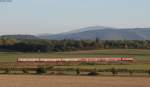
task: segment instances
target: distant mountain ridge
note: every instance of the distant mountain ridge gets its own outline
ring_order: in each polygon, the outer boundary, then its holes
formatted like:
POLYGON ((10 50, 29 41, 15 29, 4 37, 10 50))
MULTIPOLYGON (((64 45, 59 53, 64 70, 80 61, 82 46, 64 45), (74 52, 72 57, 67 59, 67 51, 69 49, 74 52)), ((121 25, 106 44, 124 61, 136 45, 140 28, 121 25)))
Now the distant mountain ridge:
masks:
POLYGON ((96 38, 98 38, 102 40, 150 40, 150 28, 123 28, 125 29, 121 28, 115 28, 100 26, 93 26, 89 27, 83 28, 76 30, 64 33, 56 34, 52 35, 48 35, 44 36, 44 35, 41 37, 39 35, 39 38, 45 39, 56 40, 68 39, 81 40, 89 39, 92 40, 96 38))
POLYGON ((4 35, 0 36, 0 38, 11 38, 21 40, 32 39, 30 40, 35 39, 40 39, 57 40, 69 39, 80 40, 88 40, 86 39, 95 40, 97 38, 99 38, 101 40, 150 40, 150 28, 123 28, 125 29, 121 28, 116 28, 100 26, 90 26, 92 27, 88 27, 75 30, 68 32, 66 32, 58 34, 46 34, 48 33, 44 34, 36 35, 37 36, 33 35, 20 35, 22 34, 14 35, 4 35))
POLYGON ((68 32, 64 32, 67 33, 76 33, 83 32, 87 31, 96 30, 109 29, 114 29, 114 28, 102 26, 90 26, 88 27, 79 29, 70 31, 68 32))
POLYGON ((35 39, 39 39, 39 38, 33 35, 23 35, 19 34, 21 35, 4 35, 0 36, 0 38, 10 38, 20 40, 26 40, 27 39, 29 40, 32 39, 30 40, 35 39))

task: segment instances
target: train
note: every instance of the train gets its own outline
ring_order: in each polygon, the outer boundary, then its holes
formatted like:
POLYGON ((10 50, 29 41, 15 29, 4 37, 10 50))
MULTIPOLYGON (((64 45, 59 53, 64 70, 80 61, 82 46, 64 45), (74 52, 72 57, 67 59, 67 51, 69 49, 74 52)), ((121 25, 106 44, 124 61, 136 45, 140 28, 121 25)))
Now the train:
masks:
POLYGON ((125 62, 129 62, 134 61, 134 58, 19 58, 18 57, 17 62, 21 63, 28 62, 28 63, 32 62, 36 63, 34 62, 43 63, 61 63, 59 62, 64 63, 68 63, 66 62, 75 63, 94 63, 109 62, 121 62, 119 61, 125 62))

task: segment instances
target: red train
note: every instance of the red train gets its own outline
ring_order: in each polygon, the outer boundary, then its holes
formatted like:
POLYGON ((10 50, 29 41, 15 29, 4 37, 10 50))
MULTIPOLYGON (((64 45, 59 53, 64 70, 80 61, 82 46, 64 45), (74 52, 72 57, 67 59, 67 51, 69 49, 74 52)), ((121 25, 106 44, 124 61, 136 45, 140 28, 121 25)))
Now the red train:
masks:
POLYGON ((63 63, 70 62, 78 62, 83 63, 81 62, 85 63, 89 63, 93 62, 91 63, 105 62, 115 62, 124 61, 129 62, 127 61, 132 61, 135 59, 131 58, 19 58, 18 57, 17 62, 44 62, 42 63, 47 62, 52 63, 61 62, 65 62, 63 63))

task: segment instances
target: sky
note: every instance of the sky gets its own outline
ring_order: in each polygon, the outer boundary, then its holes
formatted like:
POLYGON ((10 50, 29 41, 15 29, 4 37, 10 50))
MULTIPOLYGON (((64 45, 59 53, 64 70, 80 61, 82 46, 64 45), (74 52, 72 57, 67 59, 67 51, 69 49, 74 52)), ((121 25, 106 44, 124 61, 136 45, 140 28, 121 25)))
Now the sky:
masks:
POLYGON ((0 2, 0 35, 7 34, 28 34, 57 33, 64 32, 73 30, 78 29, 83 27, 94 26, 103 26, 127 28, 136 27, 150 27, 150 0, 12 0, 12 2, 0 2))

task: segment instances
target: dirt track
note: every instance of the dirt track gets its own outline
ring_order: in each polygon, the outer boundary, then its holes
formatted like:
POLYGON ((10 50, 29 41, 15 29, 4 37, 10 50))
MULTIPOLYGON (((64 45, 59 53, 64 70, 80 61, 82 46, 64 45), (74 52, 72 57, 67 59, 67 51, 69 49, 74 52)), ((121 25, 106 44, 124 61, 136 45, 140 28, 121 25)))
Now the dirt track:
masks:
POLYGON ((0 87, 150 87, 150 78, 138 77, 128 78, 130 77, 87 77, 81 76, 83 77, 77 76, 39 76, 23 75, 0 75, 0 87))

